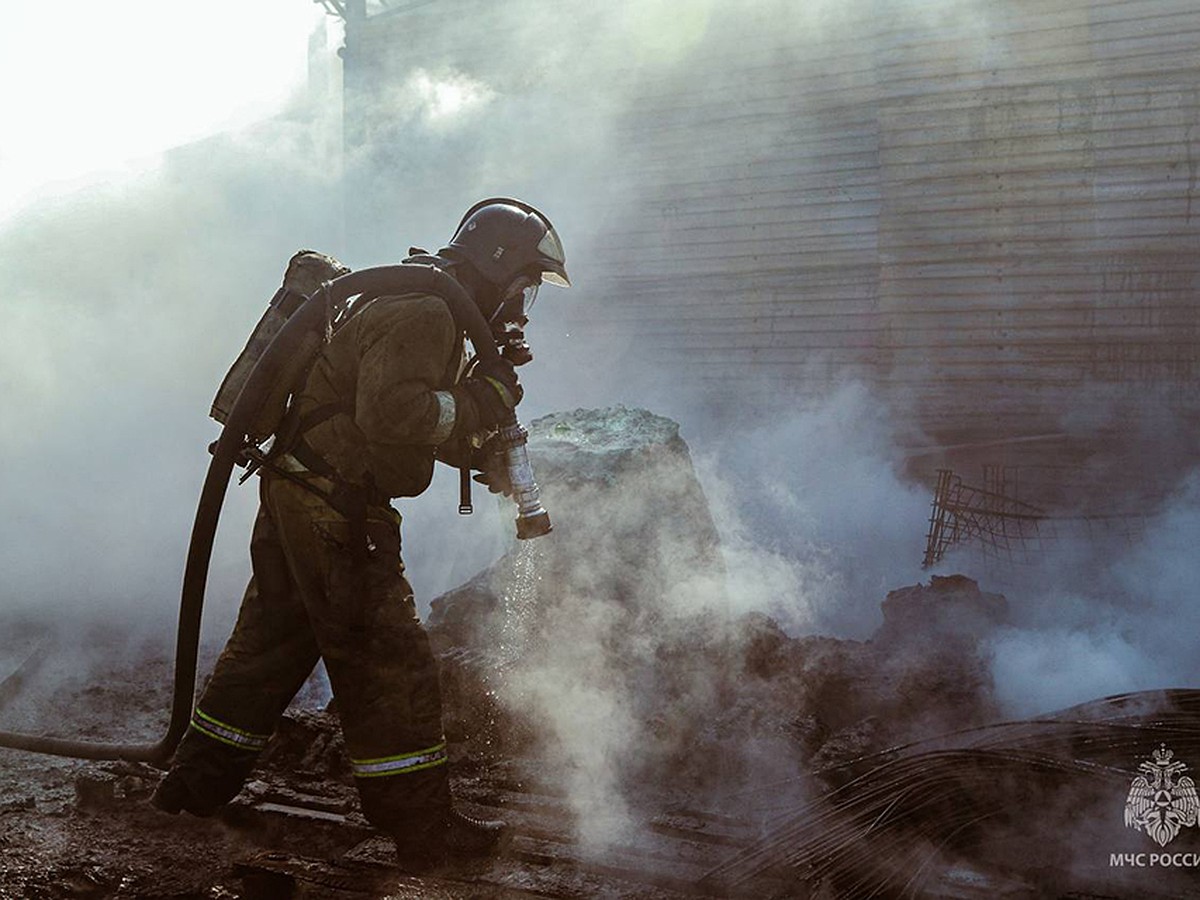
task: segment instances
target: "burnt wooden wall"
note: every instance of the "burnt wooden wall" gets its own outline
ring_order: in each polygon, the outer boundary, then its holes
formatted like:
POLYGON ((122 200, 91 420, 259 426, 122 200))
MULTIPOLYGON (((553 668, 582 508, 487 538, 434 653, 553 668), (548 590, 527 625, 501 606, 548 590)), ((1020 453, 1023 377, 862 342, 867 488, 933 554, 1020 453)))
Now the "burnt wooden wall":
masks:
MULTIPOLYGON (((830 5, 823 15, 789 14, 806 3, 710 3, 707 30, 674 59, 624 53, 601 4, 444 0, 366 22, 348 35, 348 110, 404 79, 414 68, 451 66, 495 87, 499 100, 475 128, 496 129, 499 118, 526 115, 532 154, 565 142, 562 162, 526 176, 514 162, 508 174, 569 220, 580 291, 605 298, 573 312, 576 333, 630 346, 677 379, 717 395, 776 402, 781 390, 799 396, 853 376, 869 380, 931 433, 952 441, 1035 434, 1102 419, 1122 403, 1150 397, 1188 418, 1200 408, 1197 364, 1200 208, 1195 189, 1200 156, 1200 5, 1193 0, 998 0, 985 4, 886 0, 830 5), (603 133, 603 150, 579 165, 588 138, 603 133)), ((403 163, 415 176, 394 199, 381 179, 372 197, 414 209, 485 172, 506 174, 505 161, 466 135, 415 137, 408 122, 403 163)), ((388 134, 375 105, 374 139, 388 134)))

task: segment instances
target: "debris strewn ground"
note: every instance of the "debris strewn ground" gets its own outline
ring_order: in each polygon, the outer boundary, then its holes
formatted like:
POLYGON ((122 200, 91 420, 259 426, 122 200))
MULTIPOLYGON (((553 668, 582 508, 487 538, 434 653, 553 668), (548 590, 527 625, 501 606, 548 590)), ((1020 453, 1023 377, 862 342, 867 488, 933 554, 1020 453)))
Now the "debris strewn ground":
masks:
MULTIPOLYGON (((246 789, 220 818, 204 821, 156 813, 145 802, 160 774, 145 764, 86 763, 0 750, 0 897, 274 898, 279 897, 518 897, 869 896, 875 888, 949 897, 1035 895, 1052 869, 1056 892, 1071 891, 1070 872, 1084 869, 1088 890, 1104 884, 1093 868, 1062 864, 1069 843, 1039 831, 1040 862, 1017 836, 1034 790, 1045 807, 1062 814, 1060 791, 1099 779, 1120 795, 1129 784, 1119 756, 1146 721, 1168 722, 1181 754, 1200 759, 1194 698, 1179 696, 1082 708, 1045 723, 997 727, 986 641, 1006 619, 1006 600, 960 575, 898 589, 882 599, 883 624, 867 642, 788 634, 762 613, 732 615, 725 601, 717 531, 676 424, 639 409, 561 413, 531 425, 531 449, 556 537, 516 547, 487 571, 434 602, 430 630, 441 664, 456 794, 469 810, 507 817, 517 834, 506 856, 445 877, 414 879, 394 871, 390 846, 361 818, 333 709, 311 690, 289 711, 246 789), (896 861, 916 853, 926 862, 898 880, 896 861), (982 833, 970 817, 986 812, 998 828, 982 833), (981 833, 996 838, 991 850, 978 844, 981 833)), ((169 662, 158 649, 108 625, 71 637, 28 622, 5 631, 0 661, 21 677, 0 686, 0 722, 7 727, 140 741, 158 737, 169 701, 169 662)))

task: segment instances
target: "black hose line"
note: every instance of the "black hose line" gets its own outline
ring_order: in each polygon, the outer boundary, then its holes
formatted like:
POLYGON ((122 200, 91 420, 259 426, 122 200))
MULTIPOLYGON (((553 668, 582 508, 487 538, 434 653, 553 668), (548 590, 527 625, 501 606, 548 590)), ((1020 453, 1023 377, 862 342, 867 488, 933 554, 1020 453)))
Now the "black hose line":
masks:
POLYGON ((256 364, 234 404, 214 449, 196 511, 183 577, 177 635, 172 707, 167 732, 156 744, 106 743, 0 731, 0 747, 91 760, 126 760, 161 764, 170 758, 188 726, 194 695, 201 621, 210 560, 218 522, 233 468, 240 459, 265 400, 295 366, 298 358, 324 340, 325 325, 332 311, 359 295, 379 296, 421 292, 437 294, 447 302, 458 328, 465 332, 477 355, 490 359, 499 356, 490 328, 470 296, 450 275, 430 265, 401 264, 358 270, 331 280, 307 299, 285 323, 256 364))

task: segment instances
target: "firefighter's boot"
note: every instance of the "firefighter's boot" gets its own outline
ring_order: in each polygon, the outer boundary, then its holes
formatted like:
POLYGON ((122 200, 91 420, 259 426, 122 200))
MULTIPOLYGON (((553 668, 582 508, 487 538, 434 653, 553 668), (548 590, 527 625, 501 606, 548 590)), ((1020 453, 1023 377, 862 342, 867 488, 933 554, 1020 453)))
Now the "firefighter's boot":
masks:
POLYGON ((503 821, 482 819, 467 815, 457 810, 452 810, 436 825, 424 831, 410 831, 392 836, 396 847, 398 867, 413 874, 425 873, 484 858, 502 851, 511 836, 508 827, 503 821))
POLYGON ((448 817, 445 829, 444 841, 446 854, 453 859, 470 859, 501 853, 511 836, 507 825, 504 821, 476 818, 453 808, 448 817))
POLYGON ((164 777, 148 802, 158 810, 173 815, 185 812, 197 817, 206 818, 213 816, 220 804, 215 802, 201 800, 196 796, 178 773, 171 772, 164 777))

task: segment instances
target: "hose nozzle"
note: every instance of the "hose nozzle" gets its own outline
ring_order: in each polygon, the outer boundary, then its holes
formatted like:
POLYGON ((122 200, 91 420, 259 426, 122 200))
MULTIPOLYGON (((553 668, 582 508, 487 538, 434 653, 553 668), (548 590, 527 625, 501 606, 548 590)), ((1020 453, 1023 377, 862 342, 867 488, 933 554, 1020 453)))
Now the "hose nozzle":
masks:
POLYGON ((498 436, 513 492, 513 497, 518 506, 518 515, 516 519, 517 539, 530 539, 550 533, 552 527, 548 513, 541 504, 539 490, 535 480, 526 447, 528 433, 514 417, 501 427, 498 436))

